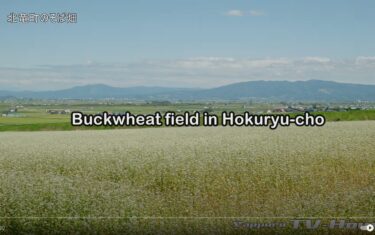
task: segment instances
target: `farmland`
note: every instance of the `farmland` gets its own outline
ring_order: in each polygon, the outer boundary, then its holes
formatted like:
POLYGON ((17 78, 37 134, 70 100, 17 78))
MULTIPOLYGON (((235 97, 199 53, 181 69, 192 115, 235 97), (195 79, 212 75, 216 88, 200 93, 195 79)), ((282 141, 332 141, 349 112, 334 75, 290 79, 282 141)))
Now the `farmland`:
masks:
MULTIPOLYGON (((225 102, 187 103, 141 102, 107 101, 45 101, 24 101, 0 102, 0 112, 5 112, 13 107, 18 107, 17 112, 8 116, 0 116, 0 132, 7 131, 48 131, 86 129, 112 129, 115 127, 75 127, 70 124, 70 117, 69 113, 61 114, 54 114, 48 113, 48 110, 60 110, 79 111, 88 114, 95 114, 104 112, 117 113, 122 113, 129 112, 133 114, 153 114, 156 112, 164 113, 168 111, 179 113, 187 112, 192 113, 197 111, 202 112, 206 111, 219 116, 223 111, 239 113, 247 112, 260 114, 281 106, 285 106, 285 104, 271 103, 225 102)), ((317 111, 316 113, 324 115, 328 121, 343 121, 366 120, 375 120, 375 104, 368 104, 368 109, 364 110, 326 111, 317 111)), ((353 104, 345 104, 347 107, 359 104, 353 104)), ((305 104, 305 106, 311 106, 311 104, 305 104)), ((343 104, 337 104, 336 106, 345 105, 343 104)))
POLYGON ((272 131, 267 128, 211 127, 179 128, 156 128, 82 131, 0 132, 0 218, 0 223, 7 233, 51 233, 55 230, 65 234, 73 231, 88 233, 95 231, 106 234, 115 234, 120 231, 152 233, 156 230, 168 233, 181 233, 250 232, 232 227, 235 217, 256 217, 251 220, 270 221, 274 217, 287 221, 289 217, 360 218, 366 221, 375 217, 375 183, 375 144, 375 121, 343 122, 328 122, 322 128, 292 127, 282 128, 272 131))

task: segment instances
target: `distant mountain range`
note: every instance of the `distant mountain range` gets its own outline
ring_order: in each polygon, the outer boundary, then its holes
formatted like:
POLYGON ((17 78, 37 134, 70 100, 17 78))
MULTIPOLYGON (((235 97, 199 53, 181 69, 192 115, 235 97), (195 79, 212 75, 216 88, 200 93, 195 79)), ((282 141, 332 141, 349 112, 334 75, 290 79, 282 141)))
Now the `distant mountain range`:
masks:
POLYGON ((11 98, 54 99, 111 99, 152 100, 183 100, 187 101, 198 100, 253 100, 276 101, 325 101, 334 102, 355 101, 359 100, 366 101, 375 101, 375 85, 367 85, 340 83, 319 80, 288 82, 286 81, 253 81, 237 83, 210 89, 195 89, 175 88, 153 87, 140 87, 120 88, 99 84, 73 87, 73 88, 55 91, 42 91, 38 92, 28 91, 0 91, 0 98, 11 98))

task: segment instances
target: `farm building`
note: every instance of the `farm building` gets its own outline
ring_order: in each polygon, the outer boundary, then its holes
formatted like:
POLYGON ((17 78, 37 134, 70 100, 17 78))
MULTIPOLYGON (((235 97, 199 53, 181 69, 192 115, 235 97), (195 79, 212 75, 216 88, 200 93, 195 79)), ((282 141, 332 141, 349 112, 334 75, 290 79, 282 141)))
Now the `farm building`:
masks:
POLYGON ((55 110, 47 110, 46 112, 50 114, 70 114, 71 112, 71 111, 67 109, 65 110, 53 109, 55 110))

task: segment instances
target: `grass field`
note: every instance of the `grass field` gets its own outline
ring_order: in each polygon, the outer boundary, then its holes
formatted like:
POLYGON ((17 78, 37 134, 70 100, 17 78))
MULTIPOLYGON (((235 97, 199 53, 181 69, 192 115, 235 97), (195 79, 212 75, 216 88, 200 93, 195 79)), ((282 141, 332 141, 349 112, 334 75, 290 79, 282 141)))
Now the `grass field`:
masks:
MULTIPOLYGON (((70 114, 62 115, 52 115, 45 112, 48 110, 59 109, 64 110, 66 109, 80 111, 89 114, 93 114, 106 111, 108 112, 119 113, 130 112, 134 114, 153 114, 156 112, 165 112, 169 111, 182 112, 186 111, 190 112, 201 111, 209 104, 199 103, 164 104, 162 105, 141 103, 127 104, 105 104, 98 101, 94 101, 91 103, 84 102, 62 103, 63 104, 54 102, 45 104, 41 101, 40 101, 35 104, 23 103, 23 107, 19 109, 16 117, 0 117, 0 131, 34 131, 57 130, 93 129, 92 128, 78 127, 70 126, 70 114)), ((243 104, 234 102, 229 103, 231 104, 216 104, 215 108, 218 112, 228 109, 232 111, 240 112, 243 108, 243 104)), ((0 104, 0 112, 8 110, 11 106, 11 105, 0 104)), ((266 105, 260 104, 254 107, 269 107, 266 105)), ((114 128, 109 128, 95 127, 95 129, 112 129, 114 128)))
MULTIPOLYGON (((296 127, 280 128, 274 131, 264 128, 199 127, 195 128, 154 128, 98 131, 34 132, 0 132, 0 223, 4 233, 27 233, 62 234, 71 232, 113 234, 120 232, 152 234, 156 231, 173 234, 226 233, 247 233, 253 231, 233 228, 234 217, 258 217, 251 220, 267 221, 276 220, 269 217, 284 217, 277 220, 286 220, 290 217, 328 217, 336 218, 365 217, 364 222, 375 217, 375 144, 375 121, 361 121, 357 122, 331 122, 320 128, 300 128, 296 127)), ((264 234, 271 231, 265 229, 259 233, 264 234)))
MULTIPOLYGON (((98 129, 131 128, 129 127, 75 127, 70 124, 70 115, 53 115, 45 113, 45 107, 38 107, 34 108, 29 108, 23 109, 20 113, 21 117, 0 117, 0 132, 7 131, 61 131, 83 129, 98 129)), ((95 107, 85 106, 73 106, 84 113, 96 113, 105 111, 116 112, 121 112, 128 111, 134 114, 144 113, 145 114, 152 114, 156 112, 162 112, 181 110, 191 112, 198 110, 202 107, 202 104, 196 105, 185 104, 181 106, 172 105, 166 106, 157 106, 137 105, 121 107, 122 106, 115 106, 113 107, 109 106, 106 108, 102 106, 95 107)), ((326 117, 327 121, 347 121, 370 120, 375 120, 375 110, 353 110, 355 111, 337 112, 318 112, 326 117)), ((243 113, 245 110, 235 103, 231 103, 227 110, 223 105, 218 107, 215 113, 220 117, 222 111, 233 111, 237 113, 243 113)))

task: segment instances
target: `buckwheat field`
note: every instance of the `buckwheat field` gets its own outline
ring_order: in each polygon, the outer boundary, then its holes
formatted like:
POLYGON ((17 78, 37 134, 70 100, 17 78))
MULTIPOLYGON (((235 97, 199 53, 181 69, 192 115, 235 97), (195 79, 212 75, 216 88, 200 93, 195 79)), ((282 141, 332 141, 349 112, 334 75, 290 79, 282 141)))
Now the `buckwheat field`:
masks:
POLYGON ((79 231, 83 232, 98 231, 108 234, 121 231, 150 233, 156 228, 166 232, 170 231, 192 233, 205 230, 211 231, 219 225, 223 231, 231 231, 235 217, 254 217, 265 220, 274 217, 321 217, 340 218, 354 217, 375 218, 375 122, 371 121, 328 123, 322 128, 293 127, 281 128, 273 131, 266 128, 207 127, 187 128, 159 128, 95 131, 37 132, 16 132, 0 133, 0 218, 0 223, 6 231, 44 233, 51 231, 79 231))

